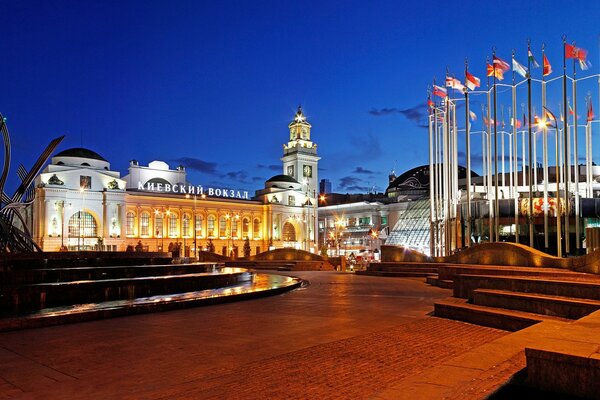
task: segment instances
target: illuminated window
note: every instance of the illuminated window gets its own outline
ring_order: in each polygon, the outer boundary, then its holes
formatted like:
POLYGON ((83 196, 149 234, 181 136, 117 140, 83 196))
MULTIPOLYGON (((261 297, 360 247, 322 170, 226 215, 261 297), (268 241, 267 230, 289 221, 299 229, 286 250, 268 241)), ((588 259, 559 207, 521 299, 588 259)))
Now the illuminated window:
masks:
POLYGON ((209 215, 207 221, 207 235, 210 237, 215 237, 215 220, 216 222, 215 216, 211 215, 209 215))
POLYGON ((386 216, 382 216, 381 221, 382 225, 387 225, 388 221, 388 217, 386 216))
POLYGON ((221 216, 219 220, 219 236, 222 237, 226 237, 227 233, 227 220, 226 216, 221 216))
POLYGON ((189 214, 188 215, 187 213, 183 215, 183 231, 182 235, 185 237, 190 237, 190 222, 191 218, 189 214))
POLYGON ((239 228, 239 222, 240 224, 239 218, 233 218, 232 221, 232 237, 239 238, 238 234, 239 228))
POLYGON ((249 220, 246 218, 244 218, 242 222, 242 236, 244 239, 248 237, 249 225, 249 220))
POLYGON ((202 233, 203 217, 200 215, 196 215, 195 220, 195 224, 196 236, 202 237, 202 233))
POLYGON ((140 216, 140 223, 141 235, 144 236, 148 236, 149 234, 150 216, 148 212, 142 212, 140 216))
POLYGON ((161 214, 156 214, 155 217, 155 233, 156 237, 162 237, 164 236, 163 225, 163 218, 161 214))
POLYGON ((135 232, 135 214, 132 212, 128 212, 126 216, 126 235, 129 236, 133 236, 135 232))
POLYGON ((97 225, 95 220, 93 216, 89 213, 85 211, 81 211, 76 213, 69 219, 68 228, 68 233, 70 237, 97 237, 97 225))
POLYGON ((169 218, 169 236, 172 237, 177 237, 177 225, 178 215, 175 213, 170 213, 169 218))
POLYGON ((256 239, 260 238, 260 234, 261 228, 260 220, 258 218, 253 220, 253 237, 256 239))

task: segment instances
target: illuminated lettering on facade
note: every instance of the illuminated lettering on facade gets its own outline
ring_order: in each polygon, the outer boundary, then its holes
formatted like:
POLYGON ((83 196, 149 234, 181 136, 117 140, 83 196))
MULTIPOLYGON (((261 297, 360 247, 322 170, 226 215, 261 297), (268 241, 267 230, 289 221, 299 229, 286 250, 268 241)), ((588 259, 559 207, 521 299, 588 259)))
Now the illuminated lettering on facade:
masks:
POLYGON ((206 194, 209 197, 232 198, 249 200, 248 191, 223 188, 204 187, 200 185, 189 185, 177 184, 173 185, 166 183, 165 184, 159 183, 146 183, 145 186, 142 182, 138 182, 137 189, 141 191, 152 192, 170 193, 196 195, 202 195, 206 194))

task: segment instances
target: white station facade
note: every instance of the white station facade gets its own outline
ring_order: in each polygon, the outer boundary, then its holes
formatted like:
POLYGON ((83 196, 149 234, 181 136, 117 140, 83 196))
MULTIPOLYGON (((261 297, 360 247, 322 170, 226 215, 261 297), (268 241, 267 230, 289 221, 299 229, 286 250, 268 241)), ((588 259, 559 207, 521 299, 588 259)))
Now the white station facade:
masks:
POLYGON ((188 182, 185 166, 180 165, 173 169, 164 161, 153 161, 144 167, 134 160, 130 161, 127 175, 121 177, 120 172, 111 170, 110 163, 96 152, 82 148, 67 149, 55 155, 36 181, 36 193, 33 209, 33 236, 44 251, 89 250, 122 251, 129 249, 165 251, 179 247, 184 255, 194 255, 195 250, 210 250, 223 255, 241 255, 245 240, 249 241, 252 255, 274 248, 290 247, 316 252, 318 242, 316 225, 318 220, 317 197, 318 167, 317 144, 311 141, 311 127, 300 107, 289 125, 289 141, 283 146, 282 173, 267 180, 264 188, 253 193, 235 188, 207 186, 188 182))

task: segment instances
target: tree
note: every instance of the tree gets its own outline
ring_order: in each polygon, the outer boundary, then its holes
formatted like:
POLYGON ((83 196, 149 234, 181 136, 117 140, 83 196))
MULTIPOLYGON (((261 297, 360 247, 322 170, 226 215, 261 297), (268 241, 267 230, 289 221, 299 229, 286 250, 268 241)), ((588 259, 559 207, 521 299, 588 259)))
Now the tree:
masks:
POLYGON ((320 254, 320 255, 324 257, 328 256, 328 248, 326 244, 325 243, 322 247, 321 245, 320 254))
POLYGON ((245 242, 244 240, 243 253, 245 258, 246 258, 250 257, 251 251, 250 242, 248 238, 246 236, 245 242))

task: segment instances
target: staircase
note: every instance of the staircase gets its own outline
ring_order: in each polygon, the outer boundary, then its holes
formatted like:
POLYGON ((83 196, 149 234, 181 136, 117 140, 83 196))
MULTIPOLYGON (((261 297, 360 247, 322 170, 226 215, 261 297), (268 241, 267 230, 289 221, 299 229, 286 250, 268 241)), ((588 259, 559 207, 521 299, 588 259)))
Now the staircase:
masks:
POLYGON ((401 262, 400 262, 381 262, 377 263, 370 263, 365 271, 356 271, 356 274, 363 275, 394 277, 427 277, 438 274, 438 264, 434 263, 401 262))
POLYGON ((594 275, 554 269, 488 266, 439 266, 437 277, 429 277, 434 281, 452 282, 454 297, 435 303, 435 316, 448 318, 511 331, 516 331, 540 322, 549 320, 562 321, 578 319, 600 309, 600 278, 594 275))
POLYGON ((0 331, 73 322, 156 311, 160 311, 279 293, 299 286, 302 280, 280 276, 259 274, 240 268, 222 268, 216 263, 195 263, 197 264, 161 265, 38 268, 15 267, 0 274, 0 331))

